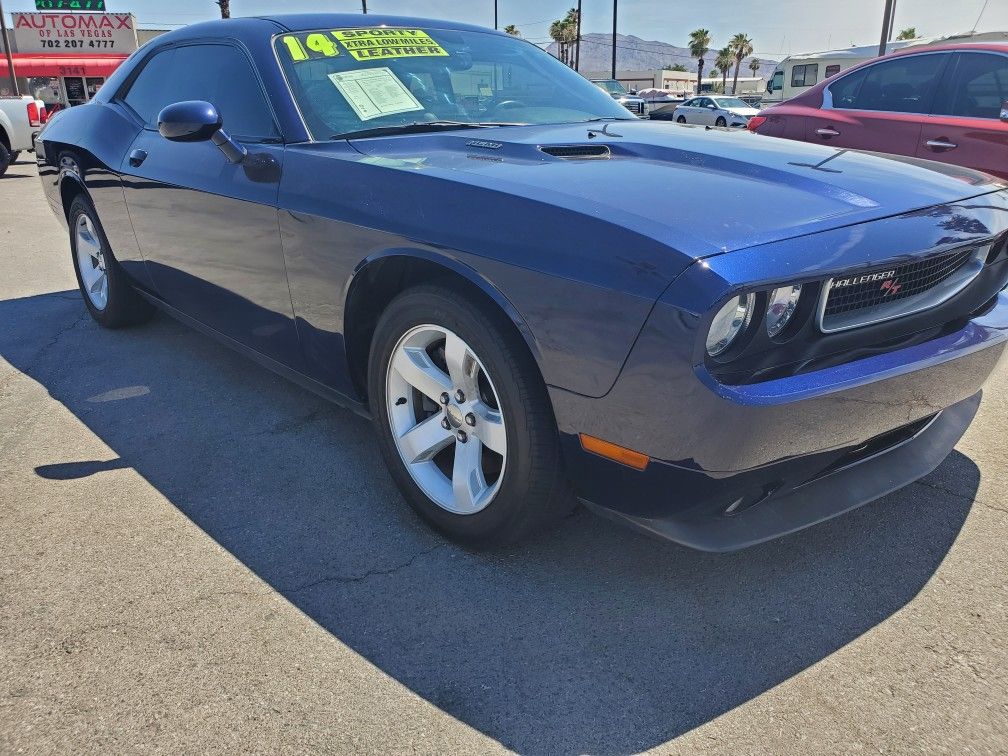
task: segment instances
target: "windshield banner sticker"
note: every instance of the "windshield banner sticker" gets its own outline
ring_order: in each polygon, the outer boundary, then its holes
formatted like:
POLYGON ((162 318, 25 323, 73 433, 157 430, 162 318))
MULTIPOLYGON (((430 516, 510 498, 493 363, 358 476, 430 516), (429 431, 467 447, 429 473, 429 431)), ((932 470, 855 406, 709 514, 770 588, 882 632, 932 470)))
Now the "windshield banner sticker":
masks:
POLYGON ((355 60, 364 61, 393 58, 443 56, 450 55, 437 42, 420 29, 369 28, 365 29, 339 30, 331 32, 337 38, 355 60))
POLYGON ((364 121, 388 115, 423 110, 423 106, 388 67, 357 70, 328 74, 329 78, 346 100, 359 118, 364 121))

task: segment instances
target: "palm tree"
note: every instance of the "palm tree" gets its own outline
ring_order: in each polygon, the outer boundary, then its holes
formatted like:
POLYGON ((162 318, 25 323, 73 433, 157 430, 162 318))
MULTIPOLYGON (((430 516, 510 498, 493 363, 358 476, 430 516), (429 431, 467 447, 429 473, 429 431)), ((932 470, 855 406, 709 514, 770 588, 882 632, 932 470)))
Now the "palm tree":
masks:
POLYGON ((558 54, 557 56, 562 62, 567 63, 566 57, 565 30, 562 20, 557 20, 552 22, 549 28, 549 35, 557 45, 558 54))
POLYGON ((755 78, 761 66, 760 60, 756 58, 752 58, 749 63, 748 68, 752 73, 755 78))
POLYGON ((216 4, 219 4, 222 19, 230 19, 230 0, 216 0, 216 4))
POLYGON ((735 66, 733 84, 733 95, 737 93, 737 80, 742 60, 753 53, 753 43, 751 39, 743 33, 738 33, 732 37, 728 46, 733 52, 735 60, 735 66))
POLYGON ((721 72, 722 80, 722 93, 727 94, 726 83, 726 78, 734 61, 734 55, 732 49, 727 46, 718 51, 714 66, 717 69, 721 72))
POLYGON ((504 28, 505 33, 510 35, 520 37, 521 35, 516 25, 512 24, 507 24, 504 28))
POLYGON ((916 27, 909 27, 902 30, 897 37, 897 40, 910 40, 915 39, 919 36, 917 32, 916 27))
POLYGON ((704 56, 710 51, 711 38, 709 30, 700 28, 690 33, 689 48, 691 57, 696 58, 698 62, 697 85, 697 93, 699 94, 701 90, 701 82, 704 65, 704 56))

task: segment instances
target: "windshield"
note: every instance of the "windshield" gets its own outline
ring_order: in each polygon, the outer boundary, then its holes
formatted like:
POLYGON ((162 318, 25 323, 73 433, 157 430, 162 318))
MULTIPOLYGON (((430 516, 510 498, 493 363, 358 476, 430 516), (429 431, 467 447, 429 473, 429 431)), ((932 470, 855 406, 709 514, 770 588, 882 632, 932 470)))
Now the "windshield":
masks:
POLYGON ((611 95, 621 95, 628 94, 627 90, 624 87, 619 81, 610 79, 611 80, 594 80, 593 83, 597 86, 611 95))
POLYGON ((458 123, 461 127, 488 123, 529 124, 580 122, 596 119, 633 119, 632 115, 587 80, 538 47, 510 37, 487 32, 382 27, 326 30, 285 34, 275 38, 276 51, 288 83, 313 138, 323 140, 367 130, 417 127, 427 122, 458 123))
POLYGON ((749 108, 750 106, 741 99, 733 97, 716 97, 718 98, 713 98, 720 108, 728 109, 735 108, 749 108))

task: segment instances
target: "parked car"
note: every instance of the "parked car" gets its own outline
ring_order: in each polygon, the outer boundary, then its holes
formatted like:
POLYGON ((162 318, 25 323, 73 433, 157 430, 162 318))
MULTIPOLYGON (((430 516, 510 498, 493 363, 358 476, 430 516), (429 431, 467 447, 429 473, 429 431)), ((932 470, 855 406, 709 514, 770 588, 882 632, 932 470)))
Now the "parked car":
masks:
POLYGON ((649 113, 649 108, 645 100, 641 97, 635 94, 629 93, 619 81, 612 79, 604 79, 602 80, 592 80, 592 83, 607 93, 620 104, 632 113, 642 118, 647 118, 649 113))
POLYGON ((29 96, 21 97, 0 97, 0 176, 3 176, 10 164, 15 163, 22 151, 30 151, 34 149, 33 141, 35 135, 41 127, 45 118, 45 109, 41 102, 29 96))
POLYGON ((756 115, 758 111, 737 97, 718 95, 704 95, 688 100, 676 108, 673 114, 676 122, 724 127, 745 127, 752 116, 756 115))
POLYGON ((557 521, 576 498, 612 518, 699 549, 740 548, 826 520, 930 473, 949 453, 976 413, 982 386, 1005 352, 1008 330, 1008 189, 988 175, 957 168, 772 139, 725 129, 673 129, 638 120, 586 80, 536 46, 508 35, 458 23, 379 16, 307 14, 198 23, 155 38, 122 65, 89 104, 60 112, 45 126, 37 142, 42 187, 55 215, 69 230, 71 256, 85 306, 97 323, 112 328, 144 322, 157 307, 317 393, 371 418, 386 462, 405 499, 424 519, 453 538, 476 545, 518 539, 557 521), (641 224, 641 204, 685 187, 650 223, 641 224), (718 222, 697 223, 716 206, 718 222))
POLYGON ((757 133, 819 143, 835 147, 869 150, 950 163, 1008 178, 1008 44, 971 43, 906 50, 857 66, 780 105, 765 109, 748 126, 757 133))

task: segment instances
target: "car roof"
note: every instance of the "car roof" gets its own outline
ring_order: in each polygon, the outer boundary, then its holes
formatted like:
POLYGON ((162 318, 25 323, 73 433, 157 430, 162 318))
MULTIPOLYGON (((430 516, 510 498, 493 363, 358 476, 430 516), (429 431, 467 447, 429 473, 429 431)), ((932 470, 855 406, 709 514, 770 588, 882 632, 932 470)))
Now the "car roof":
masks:
POLYGON ((892 57, 931 52, 982 50, 1008 53, 1008 44, 993 42, 958 42, 938 45, 917 45, 904 48, 890 53, 884 57, 892 57))
POLYGON ((422 27, 446 30, 493 32, 494 30, 479 26, 440 19, 422 18, 406 16, 370 14, 303 13, 299 14, 282 14, 257 17, 274 22, 290 31, 303 31, 330 28, 350 28, 383 26, 398 27, 422 27))

